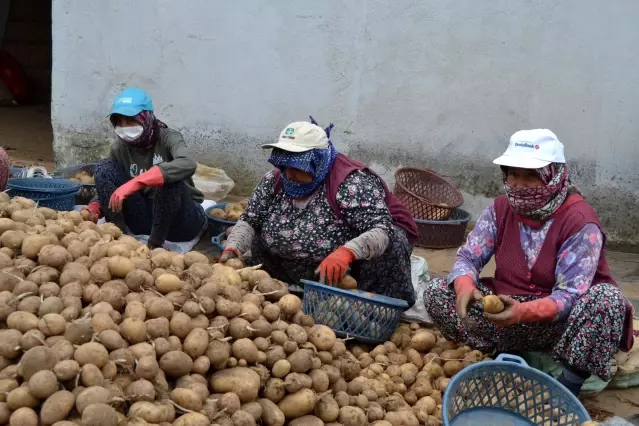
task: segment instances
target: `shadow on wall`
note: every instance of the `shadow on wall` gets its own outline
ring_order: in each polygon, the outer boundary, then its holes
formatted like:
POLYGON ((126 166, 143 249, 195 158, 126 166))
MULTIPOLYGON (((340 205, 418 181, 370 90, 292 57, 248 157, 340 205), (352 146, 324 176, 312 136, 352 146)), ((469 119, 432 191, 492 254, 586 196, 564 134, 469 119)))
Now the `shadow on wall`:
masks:
MULTIPOLYGON (((351 157, 368 164, 386 180, 390 187, 394 188, 394 172, 401 167, 429 168, 457 180, 466 197, 466 208, 470 210, 475 220, 492 198, 502 193, 501 172, 489 161, 479 160, 475 157, 444 153, 436 157, 420 157, 398 150, 382 150, 369 146, 364 149, 361 144, 352 144, 355 148, 345 153, 351 157)), ((258 138, 239 133, 220 130, 209 132, 182 129, 188 147, 198 162, 208 166, 222 168, 235 182, 234 194, 249 195, 261 178, 271 167, 267 162, 269 152, 261 149, 262 144, 270 141, 270 137, 258 138)), ((596 185, 596 163, 576 161, 570 164, 573 180, 580 188, 584 196, 598 212, 603 227, 611 244, 624 250, 639 251, 639 223, 629 220, 627 215, 619 212, 630 212, 636 210, 636 198, 632 192, 610 186, 596 185)), ((59 168, 96 161, 107 156, 111 141, 106 130, 93 132, 66 131, 56 128, 56 162, 59 168)))

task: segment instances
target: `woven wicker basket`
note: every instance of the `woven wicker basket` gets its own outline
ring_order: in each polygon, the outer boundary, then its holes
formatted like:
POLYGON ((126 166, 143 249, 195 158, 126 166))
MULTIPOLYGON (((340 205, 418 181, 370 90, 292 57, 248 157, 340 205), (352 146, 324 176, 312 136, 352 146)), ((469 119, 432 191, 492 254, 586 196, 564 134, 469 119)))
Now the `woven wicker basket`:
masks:
POLYGON ((463 197, 459 190, 450 182, 433 171, 428 169, 406 168, 399 168, 395 174, 395 196, 405 204, 415 219, 430 220, 445 220, 449 218, 455 209, 463 204, 463 197))

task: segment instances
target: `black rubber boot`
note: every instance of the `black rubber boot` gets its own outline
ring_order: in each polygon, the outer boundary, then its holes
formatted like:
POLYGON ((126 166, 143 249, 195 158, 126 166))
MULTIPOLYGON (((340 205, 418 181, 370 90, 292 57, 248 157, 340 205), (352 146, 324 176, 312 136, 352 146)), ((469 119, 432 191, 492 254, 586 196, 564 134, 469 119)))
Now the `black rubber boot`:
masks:
POLYGON ((129 230, 124 219, 124 215, 120 212, 121 213, 111 213, 107 216, 107 220, 112 223, 116 225, 122 232, 124 235, 129 234, 129 230))
POLYGON ((150 250, 153 250, 157 248, 161 248, 163 245, 163 243, 161 243, 153 242, 150 238, 147 245, 150 250))

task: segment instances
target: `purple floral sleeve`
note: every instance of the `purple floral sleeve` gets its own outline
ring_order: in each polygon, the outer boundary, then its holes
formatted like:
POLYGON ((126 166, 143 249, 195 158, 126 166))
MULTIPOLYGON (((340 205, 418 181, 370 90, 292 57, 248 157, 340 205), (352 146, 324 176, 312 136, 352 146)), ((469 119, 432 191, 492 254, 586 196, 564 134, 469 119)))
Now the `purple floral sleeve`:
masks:
POLYGON ((466 242, 458 251, 453 268, 449 276, 449 282, 453 282, 459 276, 466 275, 471 276, 476 283, 479 279, 479 275, 484 266, 489 262, 494 253, 494 243, 497 232, 495 212, 493 203, 483 213, 477 221, 475 226, 469 235, 466 242))
MULTIPOLYGON (((564 242, 560 249, 555 270, 556 282, 550 298, 557 304, 558 312, 555 320, 561 321, 569 315, 574 304, 589 288, 596 272, 603 243, 603 236, 598 226, 591 223, 585 225, 580 231, 564 242)), ((490 205, 481 215, 466 242, 458 251, 453 268, 449 276, 450 284, 459 276, 468 275, 477 283, 480 272, 494 254, 494 245, 497 232, 496 219, 494 205, 490 205)), ((542 228, 536 230, 520 223, 520 232, 521 242, 528 266, 532 268, 538 257, 547 233, 552 221, 548 221, 542 228)))
POLYGON ((560 249, 555 270, 556 283, 552 293, 549 297, 556 303, 558 310, 556 320, 563 320, 569 315, 574 304, 589 288, 596 272, 603 244, 603 237, 598 225, 588 223, 580 231, 564 242, 560 249))

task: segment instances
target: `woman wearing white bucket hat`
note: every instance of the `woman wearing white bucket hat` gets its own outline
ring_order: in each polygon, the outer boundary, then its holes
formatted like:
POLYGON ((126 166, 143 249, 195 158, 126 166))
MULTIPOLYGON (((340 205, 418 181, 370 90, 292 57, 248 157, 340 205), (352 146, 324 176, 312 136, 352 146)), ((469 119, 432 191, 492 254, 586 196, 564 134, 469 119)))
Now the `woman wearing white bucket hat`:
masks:
POLYGON ((498 197, 482 214, 464 245, 458 252, 453 269, 448 279, 434 279, 425 293, 425 302, 428 312, 447 338, 484 351, 548 351, 565 367, 559 381, 577 395, 586 378, 594 374, 606 379, 611 376, 611 360, 618 348, 626 351, 633 345, 632 307, 619 290, 609 271, 604 251, 605 238, 596 213, 570 181, 562 144, 551 131, 543 129, 517 131, 511 138, 506 152, 494 161, 502 170, 506 194, 498 197), (483 296, 497 294, 506 308, 501 313, 491 314, 483 312, 479 306, 483 296), (479 278, 480 272, 494 254, 497 268, 494 278, 479 278))
POLYGON ((250 250, 252 263, 259 263, 273 277, 290 284, 298 284, 300 279, 318 280, 337 286, 350 268, 359 289, 406 300, 411 307, 415 301, 411 278, 410 256, 417 233, 416 226, 409 212, 388 189, 382 179, 364 165, 337 152, 329 139, 332 124, 324 130, 313 122, 298 122, 290 124, 281 133, 277 143, 264 145, 264 149, 273 149, 269 161, 276 168, 264 176, 250 198, 247 209, 228 237, 221 261, 243 254, 250 250))

